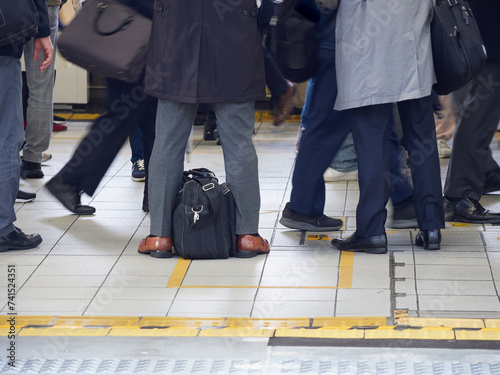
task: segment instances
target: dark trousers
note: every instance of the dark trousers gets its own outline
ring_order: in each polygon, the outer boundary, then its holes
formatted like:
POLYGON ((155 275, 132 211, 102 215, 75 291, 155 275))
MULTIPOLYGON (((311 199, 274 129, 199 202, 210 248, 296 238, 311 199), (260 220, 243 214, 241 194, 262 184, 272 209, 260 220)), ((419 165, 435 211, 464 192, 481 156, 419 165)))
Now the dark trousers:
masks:
MULTIPOLYGON (((323 214, 325 203, 325 185, 323 174, 338 151, 344 139, 351 130, 351 117, 349 111, 337 111, 333 110, 337 94, 335 63, 335 50, 320 48, 319 53, 319 64, 317 74, 310 80, 307 93, 303 120, 308 124, 301 137, 300 145, 292 178, 293 187, 290 202, 290 209, 310 217, 318 217, 323 214)), ((387 190, 393 200, 393 204, 398 204, 412 197, 412 189, 405 177, 401 175, 400 148, 398 139, 394 131, 385 134, 385 144, 389 143, 390 157, 385 158, 384 166, 390 169, 391 173, 386 173, 389 183, 387 190)), ((393 118, 391 112, 384 125, 386 129, 393 129, 393 118)), ((369 149, 374 148, 369 144, 369 149)))
POLYGON ((142 133, 141 129, 139 125, 138 125, 136 126, 135 126, 132 132, 129 137, 129 141, 132 154, 131 158, 131 162, 134 163, 138 161, 139 160, 144 159, 144 147, 142 137, 142 133))
POLYGON ((108 78, 108 96, 106 110, 108 111, 94 122, 89 132, 81 142, 70 160, 61 170, 58 174, 63 182, 76 187, 87 194, 92 195, 119 151, 137 124, 141 127, 144 151, 145 164, 148 165, 154 141, 157 99, 145 94, 142 82, 132 84, 108 78))
POLYGON ((467 197, 479 201, 482 194, 500 189, 500 170, 499 166, 492 156, 490 144, 497 129, 500 118, 500 61, 489 60, 481 74, 470 82, 468 94, 461 110, 453 140, 453 147, 447 174, 444 192, 447 197, 454 198, 462 198, 467 197))
MULTIPOLYGON (((358 157, 358 169, 360 196, 356 213, 357 227, 356 231, 362 236, 371 236, 385 233, 384 227, 387 214, 385 206, 389 198, 391 175, 388 171, 388 154, 386 145, 392 108, 392 104, 382 104, 358 108, 350 110, 355 147, 358 157)), ((420 230, 426 230, 444 228, 444 216, 441 185, 440 169, 431 96, 423 98, 399 102, 398 107, 403 133, 402 143, 408 152, 413 184, 413 199, 420 230)))

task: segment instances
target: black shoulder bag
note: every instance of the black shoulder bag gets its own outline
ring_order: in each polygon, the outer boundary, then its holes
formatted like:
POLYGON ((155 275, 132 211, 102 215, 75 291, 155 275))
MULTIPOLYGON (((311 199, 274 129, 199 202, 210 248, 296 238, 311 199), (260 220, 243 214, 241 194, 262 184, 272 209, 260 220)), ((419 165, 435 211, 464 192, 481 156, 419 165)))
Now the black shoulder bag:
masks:
POLYGON ((434 14, 431 24, 431 36, 434 65, 437 81, 433 88, 437 94, 446 95, 463 87, 473 78, 479 74, 486 60, 486 50, 474 16, 468 2, 464 0, 437 0, 434 10, 434 14))
POLYGON ((199 168, 184 172, 184 184, 176 199, 172 217, 172 239, 175 252, 185 259, 223 259, 236 255, 236 238, 235 227, 236 209, 234 200, 230 190, 225 183, 219 184, 215 174, 206 168, 199 168))

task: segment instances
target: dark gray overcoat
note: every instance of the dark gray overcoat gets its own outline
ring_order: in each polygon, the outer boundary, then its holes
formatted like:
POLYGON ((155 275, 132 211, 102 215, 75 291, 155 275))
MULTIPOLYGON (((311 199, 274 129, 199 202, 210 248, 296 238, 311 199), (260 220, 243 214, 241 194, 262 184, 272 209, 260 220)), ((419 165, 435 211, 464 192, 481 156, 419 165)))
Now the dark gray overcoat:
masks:
POLYGON ((152 33, 150 41, 146 73, 146 92, 156 97, 176 102, 191 103, 243 102, 252 101, 265 97, 265 81, 263 51, 257 21, 258 8, 255 0, 155 0, 152 33))

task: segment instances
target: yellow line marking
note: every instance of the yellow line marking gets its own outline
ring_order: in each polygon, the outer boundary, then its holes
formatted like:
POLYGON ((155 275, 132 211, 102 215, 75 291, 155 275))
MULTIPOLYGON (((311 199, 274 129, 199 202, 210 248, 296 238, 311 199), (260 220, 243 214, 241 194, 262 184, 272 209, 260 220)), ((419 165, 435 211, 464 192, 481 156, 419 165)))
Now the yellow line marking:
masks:
POLYGON ((330 328, 308 329, 294 329, 282 328, 276 329, 274 336, 279 337, 322 338, 349 339, 364 339, 365 330, 351 330, 346 327, 341 327, 339 328, 330 328))
POLYGON ((384 327, 380 327, 375 330, 365 330, 365 339, 418 339, 451 340, 455 339, 454 331, 449 327, 427 327, 416 329, 397 329, 392 326, 388 326, 384 327))
POLYGON ((150 327, 160 327, 158 328, 175 327, 192 328, 209 327, 213 328, 224 327, 225 325, 226 318, 185 318, 163 317, 146 317, 141 319, 139 324, 139 328, 150 327))
POLYGON ((458 331, 460 330, 455 331, 456 339, 459 340, 494 340, 496 341, 500 340, 500 331, 497 329, 490 329, 486 328, 479 331, 466 331, 468 330, 458 331))
POLYGON ((144 329, 135 329, 135 330, 127 328, 112 329, 107 336, 125 336, 148 337, 170 337, 174 336, 187 337, 194 337, 199 334, 200 330, 192 328, 172 327, 161 329, 163 328, 144 329))
POLYGON ((233 286, 227 285, 229 286, 221 285, 182 285, 177 288, 215 288, 213 289, 222 288, 235 289, 239 288, 246 289, 250 288, 255 289, 339 289, 335 286, 260 286, 256 285, 250 286, 233 286))
POLYGON ((287 319, 273 318, 269 319, 261 318, 228 318, 226 321, 226 325, 233 328, 239 327, 242 328, 267 329, 276 328, 288 328, 305 327, 309 327, 310 323, 310 318, 293 318, 287 319))
POLYGON ((323 327, 327 328, 334 327, 373 327, 386 326, 387 322, 387 317, 326 317, 324 318, 314 318, 313 323, 313 327, 323 327))
POLYGON ((23 328, 19 335, 22 336, 107 336, 111 329, 112 328, 66 328, 58 327, 52 328, 23 328))
POLYGON ((54 321, 52 325, 55 326, 78 328, 91 327, 98 327, 129 326, 133 327, 138 325, 139 321, 139 317, 105 317, 107 316, 98 317, 58 316, 54 321))
POLYGON ((189 267, 191 260, 187 260, 182 258, 179 258, 170 278, 167 284, 167 288, 178 288, 180 287, 189 267))
POLYGON ((275 329, 266 329, 244 328, 233 328, 229 328, 217 329, 208 329, 200 330, 199 335, 201 337, 273 337, 275 333, 275 329))
POLYGON ((342 251, 341 254, 340 265, 339 270, 339 274, 338 289, 348 289, 352 288, 353 268, 354 253, 350 252, 342 251))
MULTIPOLYGON (((414 327, 442 327, 465 328, 485 328, 485 322, 481 319, 459 319, 451 318, 453 319, 439 318, 407 318, 405 324, 414 327)), ((398 324, 402 324, 399 321, 398 324)))

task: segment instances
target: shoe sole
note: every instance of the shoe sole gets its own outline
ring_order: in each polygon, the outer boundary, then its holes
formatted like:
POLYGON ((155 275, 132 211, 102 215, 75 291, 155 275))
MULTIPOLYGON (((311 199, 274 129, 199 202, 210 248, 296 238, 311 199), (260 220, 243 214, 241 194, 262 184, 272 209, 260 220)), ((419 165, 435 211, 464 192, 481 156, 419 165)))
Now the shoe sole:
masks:
POLYGON ((328 227, 321 227, 315 226, 311 224, 302 222, 298 222, 293 220, 282 217, 279 222, 286 227, 293 229, 297 229, 305 231, 313 231, 317 232, 326 231, 336 231, 340 229, 343 225, 344 224, 338 225, 340 226, 328 227))
POLYGON ((40 179, 44 178, 44 176, 43 172, 35 173, 31 174, 29 173, 21 172, 21 174, 20 175, 23 180, 28 179, 40 179))
POLYGON ((333 245, 333 246, 339 250, 343 251, 352 252, 364 252, 372 254, 382 254, 387 253, 388 249, 385 247, 376 248, 358 249, 340 249, 338 248, 333 245))
POLYGON ((467 223, 478 224, 500 224, 500 219, 492 220, 491 221, 485 220, 479 220, 463 218, 459 216, 454 215, 447 221, 454 221, 467 223))
POLYGON ((425 247, 423 242, 419 242, 415 241, 414 245, 420 247, 421 247, 425 250, 440 250, 440 244, 429 244, 426 246, 425 247))
POLYGON ((137 178, 132 177, 132 180, 136 182, 144 182, 146 178, 145 177, 137 178))
POLYGON ((172 251, 156 251, 152 250, 144 251, 140 251, 138 248, 138 252, 141 254, 146 255, 150 255, 151 257, 158 258, 172 258, 173 256, 173 255, 172 251))
POLYGON ((34 244, 27 246, 21 247, 23 246, 1 246, 0 248, 0 252, 14 251, 19 250, 25 250, 32 249, 36 247, 41 244, 43 240, 41 238, 40 241, 39 241, 34 244))

